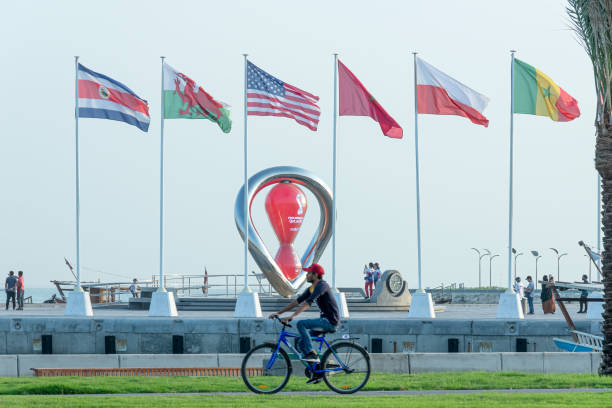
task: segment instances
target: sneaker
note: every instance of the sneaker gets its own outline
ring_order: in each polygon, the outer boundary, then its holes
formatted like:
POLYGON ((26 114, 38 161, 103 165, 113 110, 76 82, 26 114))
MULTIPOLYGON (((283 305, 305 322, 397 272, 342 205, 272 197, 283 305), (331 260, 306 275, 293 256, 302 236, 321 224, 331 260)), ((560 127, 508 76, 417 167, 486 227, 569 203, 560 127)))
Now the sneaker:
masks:
POLYGON ((311 352, 302 358, 303 361, 310 363, 319 363, 320 361, 319 357, 314 351, 312 352, 311 352))

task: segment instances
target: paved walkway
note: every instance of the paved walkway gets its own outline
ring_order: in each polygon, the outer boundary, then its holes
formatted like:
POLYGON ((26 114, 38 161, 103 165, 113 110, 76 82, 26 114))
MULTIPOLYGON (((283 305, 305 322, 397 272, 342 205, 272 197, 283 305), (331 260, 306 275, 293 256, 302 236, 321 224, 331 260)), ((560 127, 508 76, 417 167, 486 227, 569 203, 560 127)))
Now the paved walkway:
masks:
MULTIPOLYGON (((575 388, 571 389, 508 389, 486 390, 412 390, 390 391, 361 391, 351 395, 366 396, 392 396, 415 395, 436 395, 459 394, 498 393, 504 393, 513 394, 517 393, 536 394, 567 393, 581 393, 585 392, 596 393, 601 393, 612 392, 612 388, 575 388)), ((198 393, 145 393, 123 394, 63 394, 64 397, 77 396, 115 397, 154 396, 196 396, 219 395, 243 395, 248 394, 248 390, 244 392, 220 392, 198 393)), ((309 396, 319 395, 322 396, 340 395, 332 391, 292 391, 288 392, 280 392, 276 395, 298 396, 300 395, 309 396)))

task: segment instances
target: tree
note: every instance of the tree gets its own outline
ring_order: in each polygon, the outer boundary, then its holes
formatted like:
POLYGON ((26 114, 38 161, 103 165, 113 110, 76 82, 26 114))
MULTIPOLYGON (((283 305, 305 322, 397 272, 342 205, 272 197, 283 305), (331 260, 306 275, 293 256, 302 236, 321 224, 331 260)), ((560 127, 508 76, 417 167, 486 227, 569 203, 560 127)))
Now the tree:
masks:
POLYGON ((597 106, 595 122, 596 133, 595 166, 601 176, 602 200, 602 228, 603 234, 602 278, 604 285, 604 308, 603 319, 604 343, 602 360, 599 370, 600 375, 612 376, 612 99, 611 90, 612 68, 612 0, 569 0, 567 10, 575 31, 579 38, 592 63, 597 97, 597 106))

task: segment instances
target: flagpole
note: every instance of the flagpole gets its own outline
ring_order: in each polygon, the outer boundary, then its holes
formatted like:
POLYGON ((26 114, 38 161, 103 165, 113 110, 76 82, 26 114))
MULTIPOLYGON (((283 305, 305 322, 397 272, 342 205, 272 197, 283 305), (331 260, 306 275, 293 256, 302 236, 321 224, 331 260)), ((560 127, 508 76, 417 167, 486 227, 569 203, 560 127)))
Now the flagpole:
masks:
POLYGON ((244 222, 244 291, 248 291, 248 240, 249 242, 248 233, 248 223, 250 218, 248 206, 248 182, 247 165, 248 163, 247 158, 248 156, 247 127, 247 76, 248 54, 243 54, 244 60, 244 135, 244 148, 243 146, 244 154, 244 215, 245 213, 244 222))
POLYGON ((421 250, 421 237, 420 214, 420 188, 419 165, 418 142, 418 108, 417 85, 417 71, 416 58, 417 52, 413 52, 414 68, 414 98, 415 120, 415 155, 416 177, 416 201, 417 223, 417 260, 418 282, 418 288, 420 292, 423 292, 422 285, 421 250))
POLYGON ((165 291, 165 286, 163 280, 163 207, 164 201, 163 203, 164 194, 163 196, 164 173, 164 117, 165 113, 164 109, 165 105, 164 92, 164 63, 165 57, 161 55, 161 120, 160 143, 160 209, 159 232, 160 232, 159 241, 159 291, 165 291))
POLYGON ((80 272, 80 193, 79 170, 79 101, 78 72, 78 62, 79 56, 75 56, 75 157, 76 179, 76 201, 75 205, 76 213, 76 286, 75 291, 81 291, 80 272))
POLYGON ((337 87, 337 64, 338 54, 334 52, 334 87, 333 120, 333 155, 332 196, 332 212, 333 216, 332 223, 332 289, 336 289, 336 222, 337 218, 336 209, 336 193, 337 171, 337 87))
POLYGON ((512 290, 512 231, 513 209, 513 120, 514 114, 513 110, 514 106, 514 66, 515 50, 511 50, 511 89, 510 124, 510 146, 509 169, 509 219, 508 242, 508 290, 512 290))

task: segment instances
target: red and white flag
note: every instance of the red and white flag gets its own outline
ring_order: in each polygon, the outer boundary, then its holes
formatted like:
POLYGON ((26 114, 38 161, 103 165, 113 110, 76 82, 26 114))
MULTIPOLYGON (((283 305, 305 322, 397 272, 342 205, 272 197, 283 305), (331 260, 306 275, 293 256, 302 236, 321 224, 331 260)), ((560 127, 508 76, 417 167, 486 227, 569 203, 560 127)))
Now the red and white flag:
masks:
POLYGON ((447 75, 421 59, 417 57, 416 62, 417 68, 417 97, 418 113, 423 114, 454 115, 462 116, 468 118, 471 122, 487 127, 489 122, 482 113, 490 100, 486 97, 447 75))

